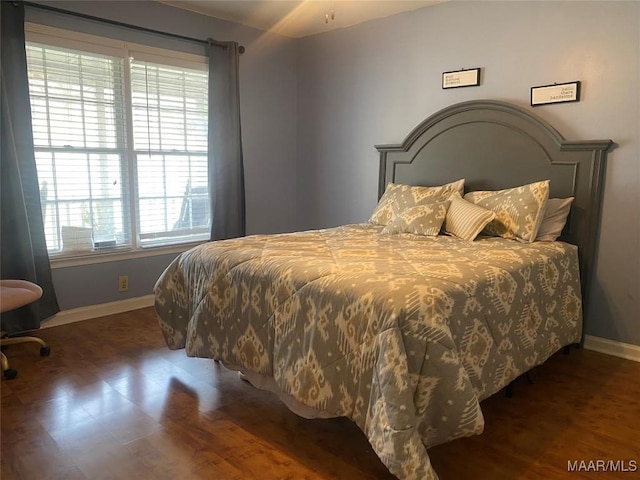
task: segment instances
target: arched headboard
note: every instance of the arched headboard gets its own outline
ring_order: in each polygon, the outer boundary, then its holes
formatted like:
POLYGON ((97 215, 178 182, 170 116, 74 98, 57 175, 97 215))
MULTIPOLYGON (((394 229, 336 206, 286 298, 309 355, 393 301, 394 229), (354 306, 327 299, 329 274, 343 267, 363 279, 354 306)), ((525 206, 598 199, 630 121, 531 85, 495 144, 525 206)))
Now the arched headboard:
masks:
POLYGON ((560 239, 578 246, 583 294, 585 305, 594 262, 600 216, 605 163, 607 151, 613 143, 611 140, 567 141, 548 123, 522 108, 505 102, 486 100, 478 100, 455 104, 437 112, 415 127, 401 144, 375 146, 380 153, 379 197, 389 182, 417 185, 438 185, 465 178, 465 191, 505 189, 546 179, 550 179, 550 198, 575 197, 567 224, 560 239))

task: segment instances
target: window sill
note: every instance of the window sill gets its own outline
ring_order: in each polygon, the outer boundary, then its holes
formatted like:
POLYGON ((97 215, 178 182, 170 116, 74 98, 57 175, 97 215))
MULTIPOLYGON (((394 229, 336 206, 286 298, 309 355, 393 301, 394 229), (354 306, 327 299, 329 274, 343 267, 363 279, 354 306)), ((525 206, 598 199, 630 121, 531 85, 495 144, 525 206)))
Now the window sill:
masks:
POLYGON ((51 269, 63 268, 113 262, 176 253, 181 253, 201 244, 206 243, 206 241, 201 241, 158 247, 152 247, 105 252, 93 252, 82 255, 71 257, 50 257, 51 269))

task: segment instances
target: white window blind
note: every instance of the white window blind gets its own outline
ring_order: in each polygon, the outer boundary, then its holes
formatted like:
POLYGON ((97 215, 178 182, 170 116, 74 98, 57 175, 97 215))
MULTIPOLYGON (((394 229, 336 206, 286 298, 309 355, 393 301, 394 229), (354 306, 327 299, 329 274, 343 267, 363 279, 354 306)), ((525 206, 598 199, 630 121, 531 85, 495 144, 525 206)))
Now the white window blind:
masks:
POLYGON ((209 230, 209 196, 207 166, 207 71, 203 68, 188 68, 168 57, 166 63, 137 61, 124 49, 121 58, 42 43, 28 42, 27 55, 35 152, 47 243, 50 254, 70 256, 207 239, 209 230))
POLYGON ((130 199, 127 189, 127 169, 122 167, 125 160, 125 130, 123 106, 123 59, 30 43, 26 48, 29 71, 29 83, 35 152, 47 244, 51 252, 64 252, 91 251, 102 246, 129 246, 131 242, 127 213, 130 199))
POLYGON ((196 237, 207 238, 210 230, 207 158, 207 132, 208 92, 206 71, 175 67, 131 59, 131 79, 134 145, 138 176, 137 188, 139 199, 139 236, 142 244, 167 243, 173 238, 196 237))

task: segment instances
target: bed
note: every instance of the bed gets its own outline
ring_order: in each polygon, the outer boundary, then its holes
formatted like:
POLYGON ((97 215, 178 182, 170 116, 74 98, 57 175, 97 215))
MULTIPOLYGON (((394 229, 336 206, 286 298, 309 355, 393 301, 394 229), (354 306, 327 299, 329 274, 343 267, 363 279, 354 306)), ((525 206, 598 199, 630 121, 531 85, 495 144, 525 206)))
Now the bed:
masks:
POLYGON ((575 197, 559 241, 525 242, 494 236, 481 236, 474 242, 446 235, 387 234, 385 224, 366 223, 288 234, 260 235, 203 244, 179 256, 160 277, 155 288, 155 306, 168 348, 185 349, 187 355, 214 359, 245 374, 254 385, 276 392, 291 410, 306 417, 346 416, 358 425, 383 463, 400 479, 436 479, 426 449, 453 439, 481 433, 484 425, 480 402, 563 347, 581 341, 598 228, 604 164, 611 140, 568 142, 551 126, 520 107, 497 101, 470 101, 444 108, 417 126, 401 144, 376 146, 380 154, 379 196, 382 204, 390 184, 408 186, 446 186, 464 177, 464 192, 508 190, 521 185, 544 183, 549 198, 575 197))

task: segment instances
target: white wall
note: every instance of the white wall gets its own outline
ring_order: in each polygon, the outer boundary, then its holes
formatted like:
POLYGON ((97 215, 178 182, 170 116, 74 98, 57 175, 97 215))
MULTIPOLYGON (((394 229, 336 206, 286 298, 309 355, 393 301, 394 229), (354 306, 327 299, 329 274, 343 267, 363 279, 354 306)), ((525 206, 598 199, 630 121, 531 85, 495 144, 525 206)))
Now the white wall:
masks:
POLYGON ((558 129, 567 139, 612 139, 619 145, 608 156, 600 246, 586 327, 588 334, 640 345, 640 162, 640 2, 462 2, 454 1, 307 38, 299 41, 298 66, 298 227, 313 228, 365 221, 376 204, 378 157, 374 144, 399 143, 416 124, 441 108, 461 101, 482 98, 504 100, 529 108, 530 86, 577 80, 582 81, 582 99, 577 103, 544 106, 531 109, 558 129), (440 89, 442 71, 482 66, 482 83, 480 87, 445 90, 440 89))

